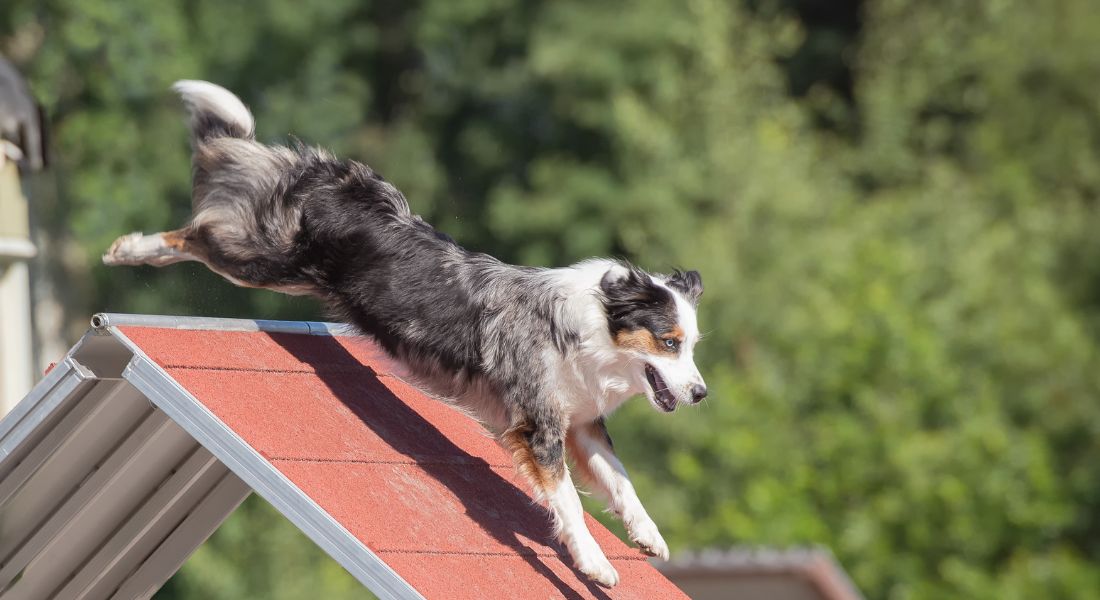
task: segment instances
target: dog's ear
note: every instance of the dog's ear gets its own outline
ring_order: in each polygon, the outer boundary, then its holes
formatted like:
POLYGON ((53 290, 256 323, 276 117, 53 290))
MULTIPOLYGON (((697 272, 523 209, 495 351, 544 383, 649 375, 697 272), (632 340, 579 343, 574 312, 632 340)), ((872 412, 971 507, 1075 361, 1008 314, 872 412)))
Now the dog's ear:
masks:
POLYGON ((653 307, 662 301, 662 289, 655 284, 651 276, 643 271, 629 264, 617 264, 608 270, 601 279, 600 284, 604 304, 609 318, 613 323, 621 320, 633 311, 643 307, 653 307))
POLYGON ((667 282, 669 286, 685 295, 696 306, 704 290, 701 276, 698 271, 693 270, 685 271, 675 270, 672 275, 668 278, 667 282))
POLYGON ((650 277, 639 269, 630 265, 616 264, 603 275, 600 282, 600 288, 606 300, 613 303, 644 302, 646 297, 650 294, 652 287, 650 277))
POLYGON ((600 289, 606 295, 612 294, 618 289, 622 287, 629 279, 635 275, 635 270, 628 266, 620 263, 616 263, 602 277, 600 283, 600 289))

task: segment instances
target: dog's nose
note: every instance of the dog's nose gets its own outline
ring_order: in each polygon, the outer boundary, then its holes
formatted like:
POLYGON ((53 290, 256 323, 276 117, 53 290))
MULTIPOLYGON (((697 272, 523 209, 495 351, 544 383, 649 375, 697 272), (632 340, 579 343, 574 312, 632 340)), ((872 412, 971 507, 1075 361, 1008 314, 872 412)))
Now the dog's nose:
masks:
POLYGON ((692 398, 693 403, 697 403, 704 399, 707 395, 707 388, 703 385, 697 384, 693 384, 691 388, 691 392, 692 398))

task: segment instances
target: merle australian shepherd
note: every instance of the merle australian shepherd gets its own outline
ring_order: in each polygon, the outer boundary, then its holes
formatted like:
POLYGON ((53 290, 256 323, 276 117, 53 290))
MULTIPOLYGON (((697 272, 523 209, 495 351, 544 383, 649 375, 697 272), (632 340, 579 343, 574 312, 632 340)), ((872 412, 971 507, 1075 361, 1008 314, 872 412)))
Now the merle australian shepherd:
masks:
POLYGON ((656 409, 671 413, 679 403, 699 403, 707 390, 692 357, 699 335, 695 309, 703 288, 697 271, 651 274, 620 260, 592 259, 557 270, 514 266, 463 248, 412 213, 404 195, 365 164, 338 159, 318 148, 270 146, 255 142, 253 116, 231 92, 208 82, 182 81, 173 86, 189 109, 193 157, 193 216, 182 229, 148 235, 136 233, 120 237, 102 258, 107 265, 163 265, 197 260, 236 285, 316 296, 332 311, 375 340, 426 390, 468 410, 494 431, 540 499, 547 504, 560 539, 581 572, 605 586, 615 586, 619 577, 584 524, 582 507, 564 458, 568 450, 578 472, 622 520, 630 537, 645 553, 668 559, 667 545, 639 500, 623 466, 614 453, 603 418, 633 395, 644 394, 656 409))

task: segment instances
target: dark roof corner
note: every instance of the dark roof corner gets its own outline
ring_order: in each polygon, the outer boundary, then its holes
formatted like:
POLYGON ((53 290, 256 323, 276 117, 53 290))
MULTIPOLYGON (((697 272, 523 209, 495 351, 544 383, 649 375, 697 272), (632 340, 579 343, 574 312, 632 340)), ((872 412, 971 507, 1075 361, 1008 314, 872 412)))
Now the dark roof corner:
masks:
POLYGON ((750 600, 758 598, 768 598, 774 600, 863 600, 862 596, 831 552, 822 546, 785 549, 757 548, 710 549, 676 555, 667 563, 654 563, 657 568, 691 597, 700 600, 719 598, 730 600, 750 600))

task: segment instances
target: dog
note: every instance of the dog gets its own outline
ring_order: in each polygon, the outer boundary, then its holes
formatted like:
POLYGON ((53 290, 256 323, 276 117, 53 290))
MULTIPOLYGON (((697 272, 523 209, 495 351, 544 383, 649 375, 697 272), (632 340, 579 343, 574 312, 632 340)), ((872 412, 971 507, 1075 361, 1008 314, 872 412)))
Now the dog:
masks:
POLYGON ((657 410, 671 412, 680 404, 697 404, 708 392, 692 356, 699 334, 696 312, 704 284, 696 270, 654 275, 621 260, 590 259, 565 268, 537 268, 508 265, 486 254, 468 251, 413 213, 403 194, 369 167, 296 142, 292 147, 263 145, 255 140, 253 115, 239 98, 224 88, 204 81, 180 81, 173 86, 188 109, 193 159, 193 215, 182 229, 148 235, 134 233, 117 238, 103 257, 105 265, 163 265, 196 260, 236 285, 317 297, 338 317, 373 339, 411 374, 418 386, 470 412, 492 430, 549 512, 558 538, 581 573, 604 586, 613 587, 620 578, 584 523, 582 506, 565 460, 567 451, 580 475, 622 520, 631 540, 646 554, 668 559, 668 547, 638 498, 608 434, 604 418, 630 397, 643 393, 657 410))

